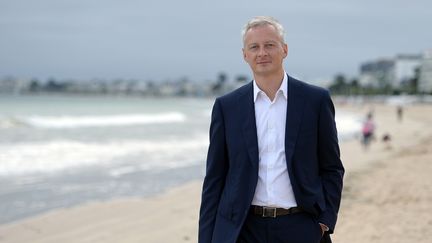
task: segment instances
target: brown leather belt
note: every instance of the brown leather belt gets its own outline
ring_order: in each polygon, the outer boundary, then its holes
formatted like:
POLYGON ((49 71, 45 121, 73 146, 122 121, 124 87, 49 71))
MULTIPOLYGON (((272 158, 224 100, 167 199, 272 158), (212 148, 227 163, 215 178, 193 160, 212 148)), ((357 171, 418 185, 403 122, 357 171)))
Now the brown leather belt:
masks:
POLYGON ((296 213, 304 212, 305 211, 298 207, 292 207, 288 209, 271 207, 262 206, 258 206, 252 205, 250 208, 250 213, 263 217, 269 217, 276 218, 277 216, 281 216, 296 213))

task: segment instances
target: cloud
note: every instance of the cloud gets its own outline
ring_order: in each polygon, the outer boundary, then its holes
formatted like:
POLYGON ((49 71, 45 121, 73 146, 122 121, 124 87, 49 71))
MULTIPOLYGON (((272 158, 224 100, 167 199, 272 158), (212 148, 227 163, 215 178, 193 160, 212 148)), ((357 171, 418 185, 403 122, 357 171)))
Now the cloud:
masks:
POLYGON ((241 41, 240 30, 248 19, 256 15, 274 15, 286 26, 290 51, 286 70, 299 76, 314 78, 328 77, 339 71, 354 75, 360 62, 380 56, 391 56, 401 52, 421 52, 432 44, 432 34, 428 29, 432 18, 428 12, 432 7, 430 1, 376 1, 368 0, 356 2, 338 0, 328 1, 229 1, 202 1, 198 0, 172 1, 117 1, 113 0, 99 1, 68 0, 64 1, 51 0, 33 1, 16 0, 0 3, 0 26, 2 33, 0 40, 0 76, 7 75, 44 78, 52 76, 60 78, 116 78, 120 77, 161 80, 186 76, 196 80, 213 79, 220 70, 232 75, 250 72, 241 57, 241 41))

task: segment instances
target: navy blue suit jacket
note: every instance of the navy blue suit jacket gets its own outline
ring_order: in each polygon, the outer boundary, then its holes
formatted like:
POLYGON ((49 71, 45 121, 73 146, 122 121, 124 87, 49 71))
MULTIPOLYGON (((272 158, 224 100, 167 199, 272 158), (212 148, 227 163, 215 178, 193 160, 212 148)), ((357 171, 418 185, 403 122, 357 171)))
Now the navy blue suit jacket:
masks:
MULTIPOLYGON (((235 243, 248 213, 254 194, 258 178, 258 164, 259 158, 253 95, 253 83, 252 82, 224 96, 217 98, 213 107, 210 130, 210 143, 207 158, 206 174, 203 185, 202 197, 199 222, 199 243, 235 243)), ((287 167, 297 204, 306 211, 316 216, 317 220, 327 225, 332 233, 335 226, 340 203, 344 170, 340 157, 336 127, 334 117, 334 107, 329 94, 326 90, 305 83, 288 76, 288 97, 285 142, 285 148, 287 167)))

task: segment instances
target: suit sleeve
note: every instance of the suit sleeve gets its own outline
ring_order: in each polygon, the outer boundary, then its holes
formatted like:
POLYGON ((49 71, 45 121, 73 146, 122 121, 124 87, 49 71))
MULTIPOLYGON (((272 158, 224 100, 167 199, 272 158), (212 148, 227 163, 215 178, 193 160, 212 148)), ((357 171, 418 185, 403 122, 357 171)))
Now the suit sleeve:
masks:
POLYGON ((319 216, 318 220, 329 227, 329 234, 334 231, 340 204, 343 182, 344 168, 340 159, 340 152, 338 142, 337 132, 335 120, 335 111, 333 103, 328 92, 326 92, 321 103, 319 118, 318 150, 320 169, 320 176, 322 181, 323 189, 326 205, 325 209, 319 216))
POLYGON ((199 234, 198 232, 199 243, 207 243, 211 242, 216 218, 217 211, 222 192, 224 188, 226 176, 228 168, 228 163, 225 138, 225 130, 223 114, 220 102, 217 98, 212 111, 210 130, 210 143, 207 156, 206 170, 206 174, 204 179, 199 220, 199 234))

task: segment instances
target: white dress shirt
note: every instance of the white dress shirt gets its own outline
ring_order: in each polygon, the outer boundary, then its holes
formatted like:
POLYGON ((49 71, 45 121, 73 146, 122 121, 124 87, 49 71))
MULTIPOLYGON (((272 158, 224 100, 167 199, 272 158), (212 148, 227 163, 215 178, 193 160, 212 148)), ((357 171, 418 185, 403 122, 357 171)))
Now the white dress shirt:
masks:
POLYGON ((285 135, 287 104, 287 76, 285 73, 281 86, 276 93, 273 101, 259 88, 255 81, 253 81, 255 114, 257 131, 259 155, 259 166, 258 181, 254 197, 252 201, 252 205, 267 206, 273 207, 288 208, 297 206, 287 168, 285 152, 285 135))

